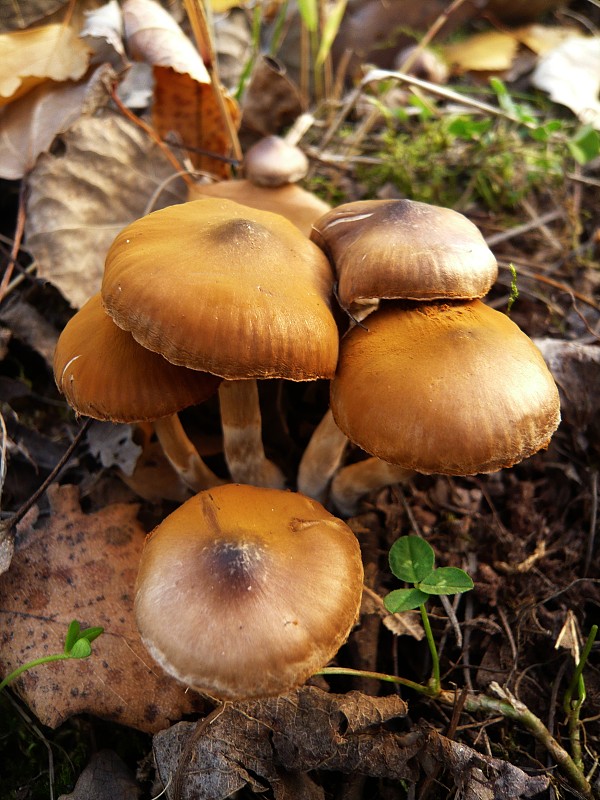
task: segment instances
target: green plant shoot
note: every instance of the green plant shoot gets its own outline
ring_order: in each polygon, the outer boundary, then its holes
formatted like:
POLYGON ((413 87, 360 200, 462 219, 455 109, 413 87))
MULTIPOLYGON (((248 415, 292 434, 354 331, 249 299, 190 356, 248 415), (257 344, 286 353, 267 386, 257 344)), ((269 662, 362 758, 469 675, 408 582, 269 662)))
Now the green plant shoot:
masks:
POLYGON ((514 304, 519 296, 519 292, 517 282, 517 273, 516 269, 512 263, 509 266, 511 274, 511 279, 510 296, 507 305, 507 314, 509 314, 514 304))
POLYGON ((389 593, 384 599, 386 609, 392 613, 396 613, 419 608, 432 660, 432 674, 430 686, 433 693, 438 694, 441 690, 439 660, 425 605, 431 595, 451 595, 471 590, 474 584, 469 575, 461 569, 453 567, 435 567, 435 554, 430 545, 419 536, 404 536, 395 541, 390 550, 389 559, 391 571, 399 580, 412 584, 412 588, 397 589, 389 593))
POLYGON ((69 624, 66 635, 63 652, 38 658, 23 664, 8 675, 0 683, 0 692, 24 672, 39 665, 67 659, 80 659, 89 657, 92 652, 91 643, 105 631, 103 627, 92 627, 82 630, 80 624, 76 619, 69 624))

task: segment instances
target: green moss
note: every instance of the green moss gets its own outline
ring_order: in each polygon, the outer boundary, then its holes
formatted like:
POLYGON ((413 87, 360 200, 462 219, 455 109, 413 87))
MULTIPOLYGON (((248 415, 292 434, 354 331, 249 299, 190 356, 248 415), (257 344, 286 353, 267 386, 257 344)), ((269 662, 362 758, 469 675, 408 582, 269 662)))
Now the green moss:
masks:
POLYGON ((493 211, 512 210, 532 192, 556 189, 562 182, 568 155, 566 146, 558 141, 535 141, 526 129, 504 120, 480 119, 462 116, 401 121, 387 127, 374 154, 381 163, 357 167, 357 176, 366 186, 368 196, 373 196, 383 184, 392 183, 402 195, 417 200, 462 209, 474 201, 493 211))

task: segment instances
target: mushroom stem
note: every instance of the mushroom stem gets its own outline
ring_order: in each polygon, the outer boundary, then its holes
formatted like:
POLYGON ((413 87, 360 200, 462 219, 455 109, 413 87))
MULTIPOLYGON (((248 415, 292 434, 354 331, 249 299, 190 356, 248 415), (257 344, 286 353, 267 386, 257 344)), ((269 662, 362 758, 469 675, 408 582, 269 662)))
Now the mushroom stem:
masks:
POLYGON ((415 472, 374 457, 358 462, 342 468, 332 481, 330 497, 332 503, 341 514, 349 516, 356 512, 359 499, 366 494, 396 483, 405 483, 415 472))
POLYGON ((335 423, 331 410, 328 410, 314 431, 301 459, 298 471, 298 490, 318 501, 323 502, 330 482, 339 467, 349 440, 335 423))
POLYGON ((219 396, 225 458, 232 478, 234 482, 269 488, 283 488, 285 484, 283 475, 277 466, 266 458, 262 441, 261 415, 256 381, 252 379, 245 380, 227 380, 220 383, 219 396))
POLYGON ((154 429, 167 459, 188 487, 196 492, 211 488, 226 483, 213 473, 206 465, 185 432, 177 413, 154 420, 154 429))

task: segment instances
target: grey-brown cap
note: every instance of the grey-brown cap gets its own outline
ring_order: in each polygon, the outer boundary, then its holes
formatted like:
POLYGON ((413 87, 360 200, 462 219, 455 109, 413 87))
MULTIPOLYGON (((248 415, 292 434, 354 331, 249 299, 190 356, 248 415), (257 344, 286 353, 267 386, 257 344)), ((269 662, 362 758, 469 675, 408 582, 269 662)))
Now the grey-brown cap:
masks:
POLYGON ((354 302, 380 298, 428 301, 438 299, 470 299, 485 296, 497 277, 497 263, 478 228, 463 215, 450 209, 409 200, 368 200, 344 204, 330 211, 314 223, 311 238, 326 252, 335 268, 338 280, 338 296, 343 306, 348 307, 354 302))
POLYGON ((244 159, 244 169, 246 178, 252 183, 259 186, 275 187, 297 182, 306 176, 309 166, 308 159, 300 148, 287 142, 279 136, 271 135, 265 137, 254 144, 247 152, 244 159))
POLYGON ((467 303, 429 304, 406 309, 393 305, 376 311, 366 319, 366 328, 354 327, 342 340, 337 374, 331 385, 331 407, 336 422, 344 433, 364 450, 387 461, 418 472, 463 475, 489 472, 511 466, 547 446, 561 419, 557 387, 541 355, 529 338, 505 315, 476 300, 467 303))
POLYGON ((300 494, 231 483, 196 495, 165 519, 148 537, 142 556, 137 583, 135 613, 142 639, 155 659, 168 672, 197 689, 219 698, 235 699, 276 695, 301 684, 331 659, 347 637, 358 616, 362 592, 363 570, 357 539, 345 523, 328 513, 319 503, 300 494))

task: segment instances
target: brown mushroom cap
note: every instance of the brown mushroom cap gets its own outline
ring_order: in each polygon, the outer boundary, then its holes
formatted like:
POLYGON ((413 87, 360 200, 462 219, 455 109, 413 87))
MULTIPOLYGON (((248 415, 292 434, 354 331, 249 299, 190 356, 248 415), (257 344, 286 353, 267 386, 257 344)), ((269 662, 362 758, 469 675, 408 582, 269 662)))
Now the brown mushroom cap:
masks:
POLYGON ((301 180, 307 175, 309 164, 306 155, 297 146, 289 144, 279 136, 271 135, 265 137, 254 144, 247 152, 244 159, 244 169, 246 177, 255 185, 272 187, 276 187, 301 180))
POLYGON ((217 391, 220 380, 213 375, 173 365, 159 355, 144 348, 136 342, 130 334, 118 327, 105 312, 99 294, 91 298, 71 319, 59 337, 54 356, 54 372, 57 386, 78 414, 115 422, 130 422, 155 419, 171 415, 188 406, 204 402, 217 391))
POLYGON ((136 619, 143 641, 155 659, 169 673, 207 694, 226 699, 235 699, 276 695, 300 684, 329 661, 344 642, 358 616, 362 591, 363 572, 359 545, 352 531, 315 501, 296 493, 231 484, 197 494, 165 519, 148 537, 141 559, 135 604, 136 619))
POLYGON ((117 237, 107 255, 102 291, 103 304, 118 326, 130 332, 145 348, 158 352, 174 364, 207 371, 228 379, 281 377, 293 380, 308 380, 333 376, 337 359, 338 333, 329 305, 333 277, 326 256, 291 223, 277 214, 252 209, 227 200, 205 199, 159 210, 127 226, 117 237))
POLYGON ((338 295, 344 308, 356 301, 380 298, 421 300, 478 298, 486 295, 497 276, 497 263, 477 227, 461 214, 449 209, 409 200, 369 200, 344 204, 332 210, 314 223, 311 238, 329 255, 338 276, 338 295))
POLYGON ((335 421, 351 440, 368 452, 391 463, 423 473, 465 475, 507 468, 547 446, 561 419, 557 387, 536 346, 509 318, 476 300, 465 304, 426 305, 407 310, 392 306, 375 312, 367 319, 367 330, 356 326, 343 338, 337 375, 331 385, 331 405, 335 421))
POLYGON ((223 181, 207 185, 199 184, 191 188, 189 194, 189 200, 210 197, 228 199, 250 207, 279 214, 289 220, 306 236, 310 236, 313 223, 329 210, 330 206, 315 195, 295 184, 288 184, 278 187, 268 187, 256 186, 247 179, 223 181))

